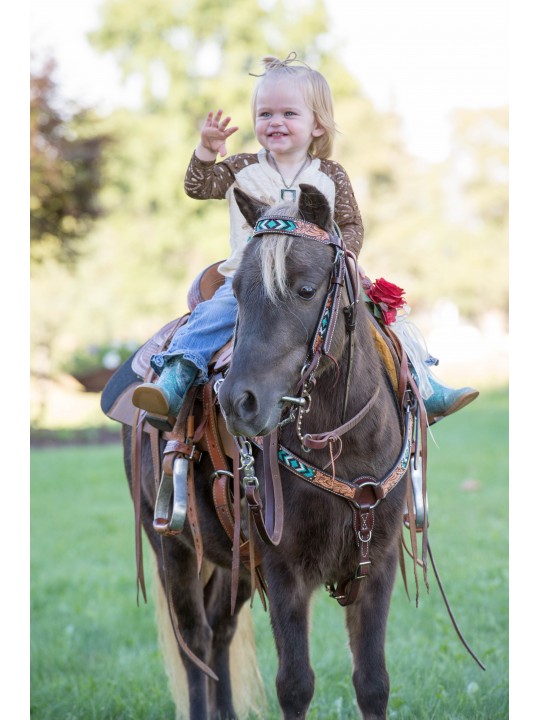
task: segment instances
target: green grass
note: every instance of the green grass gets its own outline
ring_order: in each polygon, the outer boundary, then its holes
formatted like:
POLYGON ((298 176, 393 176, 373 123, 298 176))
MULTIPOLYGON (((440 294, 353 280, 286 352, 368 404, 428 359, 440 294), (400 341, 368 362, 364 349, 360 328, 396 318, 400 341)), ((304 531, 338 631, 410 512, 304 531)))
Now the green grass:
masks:
MULTIPOLYGON (((133 512, 124 476, 120 445, 91 446, 32 450, 31 539, 31 706, 35 720, 137 719, 174 718, 174 712, 157 644, 152 603, 136 607, 133 512)), ((400 577, 396 582, 387 635, 387 658, 391 681, 390 718, 425 720, 494 720, 508 718, 508 402, 506 389, 483 393, 473 405, 432 429, 436 444, 430 440, 429 463, 430 543, 451 604, 464 635, 488 669, 483 673, 464 650, 450 623, 432 573, 430 595, 422 587, 419 608, 407 600, 400 577)), ((345 720, 358 717, 351 681, 351 665, 342 609, 321 591, 315 599, 312 615, 312 663, 317 678, 316 693, 309 714, 310 720, 345 720)), ((256 602, 255 617, 259 658, 269 698, 269 720, 280 718, 274 687, 276 656, 267 616, 256 602)))

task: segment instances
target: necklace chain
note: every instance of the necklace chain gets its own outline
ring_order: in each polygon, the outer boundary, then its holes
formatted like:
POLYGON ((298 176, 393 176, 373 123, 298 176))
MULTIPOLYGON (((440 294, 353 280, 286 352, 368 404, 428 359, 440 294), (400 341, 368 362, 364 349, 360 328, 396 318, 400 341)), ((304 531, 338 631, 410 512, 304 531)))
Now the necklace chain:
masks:
POLYGON ((279 175, 285 188, 288 190, 293 186, 296 180, 307 165, 311 160, 309 153, 304 162, 298 171, 289 185, 285 181, 281 172, 275 160, 271 154, 267 150, 267 155, 270 160, 272 165, 279 175))

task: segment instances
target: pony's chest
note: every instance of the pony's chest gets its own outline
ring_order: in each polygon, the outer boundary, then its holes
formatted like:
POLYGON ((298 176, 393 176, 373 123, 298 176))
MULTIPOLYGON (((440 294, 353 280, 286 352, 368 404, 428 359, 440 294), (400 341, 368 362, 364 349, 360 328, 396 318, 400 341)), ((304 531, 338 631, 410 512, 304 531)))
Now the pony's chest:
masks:
POLYGON ((285 517, 283 537, 280 546, 280 553, 290 562, 324 577, 332 574, 344 565, 354 562, 355 544, 351 511, 346 502, 330 496, 318 489, 314 488, 316 492, 305 495, 300 499, 295 498, 295 503, 288 502, 285 494, 285 517))

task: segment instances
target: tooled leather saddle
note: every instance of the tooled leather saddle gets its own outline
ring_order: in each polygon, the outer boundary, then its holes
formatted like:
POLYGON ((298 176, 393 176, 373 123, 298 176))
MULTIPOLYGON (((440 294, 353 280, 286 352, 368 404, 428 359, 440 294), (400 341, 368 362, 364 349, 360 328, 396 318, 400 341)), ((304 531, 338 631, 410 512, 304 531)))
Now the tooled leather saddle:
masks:
MULTIPOLYGON (((136 416, 136 409, 132 403, 132 396, 136 386, 155 377, 149 363, 152 355, 166 350, 178 327, 186 323, 191 313, 198 303, 210 299, 225 280, 218 270, 220 262, 216 262, 200 272, 191 285, 187 297, 189 312, 165 324, 128 359, 118 368, 105 387, 101 396, 101 409, 109 418, 132 427, 136 416)), ((378 350, 383 360, 393 387, 397 391, 399 364, 394 348, 391 343, 381 330, 375 319, 372 323, 372 333, 378 350)), ((210 364, 209 373, 213 385, 213 375, 222 374, 228 366, 232 351, 232 341, 228 341, 214 356, 210 364)), ((222 420, 220 426, 222 440, 226 447, 231 447, 231 442, 222 420)), ((151 426, 143 420, 143 430, 149 432, 151 426)))

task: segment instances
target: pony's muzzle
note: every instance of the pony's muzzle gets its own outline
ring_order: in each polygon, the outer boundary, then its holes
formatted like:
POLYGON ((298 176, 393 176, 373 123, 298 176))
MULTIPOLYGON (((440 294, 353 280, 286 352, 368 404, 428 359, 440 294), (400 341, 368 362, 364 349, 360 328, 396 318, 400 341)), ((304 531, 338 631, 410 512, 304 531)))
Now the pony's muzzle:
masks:
POLYGON ((219 400, 223 411, 227 421, 228 426, 235 427, 240 426, 244 427, 256 420, 260 409, 260 405, 256 395, 251 389, 244 387, 245 388, 232 387, 225 382, 223 386, 219 388, 219 400))

